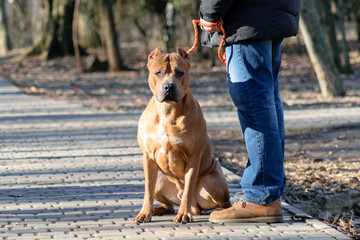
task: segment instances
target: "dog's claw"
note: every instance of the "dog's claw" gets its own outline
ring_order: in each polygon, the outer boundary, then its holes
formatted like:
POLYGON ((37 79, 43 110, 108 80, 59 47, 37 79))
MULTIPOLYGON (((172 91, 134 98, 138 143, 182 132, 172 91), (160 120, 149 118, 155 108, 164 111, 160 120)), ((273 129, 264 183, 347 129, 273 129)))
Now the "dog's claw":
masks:
POLYGON ((151 214, 142 214, 140 213, 139 215, 134 218, 133 222, 137 224, 143 223, 147 223, 151 221, 151 214))
POLYGON ((175 218, 175 222, 178 223, 185 224, 191 222, 193 222, 193 219, 191 214, 189 213, 187 214, 178 214, 175 218))

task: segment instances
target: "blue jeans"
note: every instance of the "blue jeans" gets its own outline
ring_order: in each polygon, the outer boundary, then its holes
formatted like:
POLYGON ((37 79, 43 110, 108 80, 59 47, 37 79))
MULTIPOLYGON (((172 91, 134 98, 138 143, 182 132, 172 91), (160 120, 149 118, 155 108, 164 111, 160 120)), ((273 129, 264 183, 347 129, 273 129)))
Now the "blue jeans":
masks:
POLYGON ((227 74, 229 87, 229 93, 237 109, 239 119, 243 133, 248 154, 248 162, 241 181, 241 185, 244 193, 243 200, 247 202, 260 205, 269 204, 279 199, 283 193, 286 183, 286 179, 283 166, 284 156, 284 146, 285 134, 284 125, 283 108, 279 92, 278 76, 281 63, 281 45, 282 39, 277 40, 258 41, 247 44, 233 44, 226 47, 227 74))

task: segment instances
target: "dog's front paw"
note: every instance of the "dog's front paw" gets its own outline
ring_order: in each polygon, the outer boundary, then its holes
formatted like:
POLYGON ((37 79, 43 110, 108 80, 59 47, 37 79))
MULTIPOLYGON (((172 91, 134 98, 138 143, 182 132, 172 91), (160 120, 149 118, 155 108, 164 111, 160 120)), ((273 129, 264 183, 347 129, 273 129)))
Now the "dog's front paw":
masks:
POLYGON ((186 213, 181 213, 179 212, 176 216, 174 220, 176 223, 180 223, 185 224, 189 222, 193 222, 193 218, 191 213, 190 212, 186 213))
POLYGON ((142 223, 147 223, 151 221, 152 213, 146 213, 140 212, 134 219, 133 221, 137 224, 142 223))

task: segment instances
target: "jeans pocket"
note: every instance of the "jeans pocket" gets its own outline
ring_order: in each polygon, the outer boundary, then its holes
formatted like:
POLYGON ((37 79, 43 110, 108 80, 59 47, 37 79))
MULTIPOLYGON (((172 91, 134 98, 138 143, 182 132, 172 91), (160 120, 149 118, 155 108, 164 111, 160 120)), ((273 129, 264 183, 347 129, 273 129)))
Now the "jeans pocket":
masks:
POLYGON ((245 68, 243 59, 241 55, 242 53, 241 45, 239 44, 234 44, 227 47, 226 48, 226 52, 227 72, 227 80, 233 83, 241 82, 245 82, 247 81, 247 77, 246 70, 245 68))

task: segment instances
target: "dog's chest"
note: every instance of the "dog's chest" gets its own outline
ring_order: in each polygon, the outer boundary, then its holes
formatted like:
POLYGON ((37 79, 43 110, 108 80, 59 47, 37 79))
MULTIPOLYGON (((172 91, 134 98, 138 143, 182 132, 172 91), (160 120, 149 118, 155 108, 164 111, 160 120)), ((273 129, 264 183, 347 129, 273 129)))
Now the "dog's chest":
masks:
POLYGON ((165 173, 181 174, 178 169, 184 169, 184 165, 187 157, 184 150, 185 146, 184 140, 182 134, 179 133, 176 128, 172 129, 168 126, 166 126, 159 124, 155 130, 147 134, 146 139, 146 147, 148 151, 161 169, 165 173))
POLYGON ((177 136, 172 136, 167 132, 163 126, 159 126, 156 132, 148 134, 148 138, 154 141, 160 148, 159 150, 161 151, 162 150, 166 151, 167 148, 180 144, 183 142, 181 138, 177 136))

